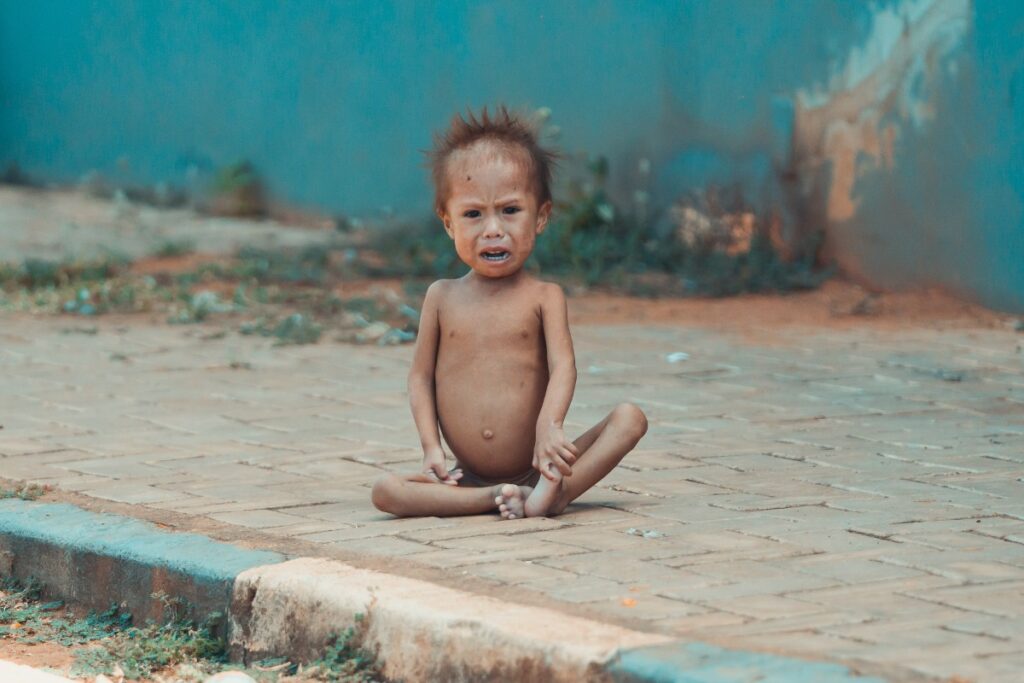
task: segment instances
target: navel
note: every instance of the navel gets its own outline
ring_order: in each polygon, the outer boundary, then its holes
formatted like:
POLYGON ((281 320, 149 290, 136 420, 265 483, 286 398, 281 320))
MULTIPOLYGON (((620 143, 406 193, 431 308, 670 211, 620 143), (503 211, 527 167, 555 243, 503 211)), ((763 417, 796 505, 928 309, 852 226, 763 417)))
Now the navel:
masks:
POLYGON ((485 440, 489 440, 493 438, 494 434, 492 430, 488 429, 484 429, 482 433, 482 435, 485 440))

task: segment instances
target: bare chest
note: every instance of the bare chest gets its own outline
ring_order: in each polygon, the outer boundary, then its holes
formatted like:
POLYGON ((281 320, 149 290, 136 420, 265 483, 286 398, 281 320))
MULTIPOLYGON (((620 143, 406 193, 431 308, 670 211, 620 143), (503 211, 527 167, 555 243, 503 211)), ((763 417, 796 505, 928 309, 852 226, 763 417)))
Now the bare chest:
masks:
POLYGON ((523 360, 543 360, 545 353, 543 329, 539 312, 534 306, 507 304, 499 301, 469 309, 461 307, 439 312, 439 359, 456 356, 466 363, 477 358, 488 358, 495 360, 501 357, 523 360))

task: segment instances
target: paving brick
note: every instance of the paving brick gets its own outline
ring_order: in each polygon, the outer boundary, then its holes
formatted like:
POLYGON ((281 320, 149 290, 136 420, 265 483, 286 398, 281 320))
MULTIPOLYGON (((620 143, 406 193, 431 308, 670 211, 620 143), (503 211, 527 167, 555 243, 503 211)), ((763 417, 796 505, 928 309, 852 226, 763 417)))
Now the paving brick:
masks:
POLYGON ((442 546, 447 541, 455 539, 485 537, 517 538, 519 544, 530 542, 524 537, 539 533, 564 528, 566 523, 556 518, 532 518, 516 520, 508 522, 491 515, 481 515, 468 518, 460 524, 449 524, 418 528, 405 533, 410 537, 423 542, 432 542, 442 546))
POLYGON ((588 610, 690 638, 722 638, 732 645, 914 668, 935 675, 956 672, 982 680, 1008 680, 1024 666, 1021 587, 1024 563, 1024 421, 1024 382, 1012 332, 925 327, 883 331, 850 327, 777 332, 772 346, 696 328, 590 326, 574 330, 580 378, 567 426, 573 434, 587 428, 622 400, 633 400, 648 412, 652 429, 622 467, 558 519, 505 524, 487 515, 455 520, 395 520, 369 507, 369 485, 383 471, 416 471, 420 456, 403 389, 411 351, 325 344, 273 350, 265 341, 244 337, 200 342, 185 329, 134 323, 115 328, 97 318, 100 334, 71 343, 56 320, 3 319, 0 396, 0 477, 46 482, 68 490, 316 542, 341 551, 400 557, 450 573, 511 585, 551 601, 584 603, 588 610), (692 354, 686 365, 666 366, 664 355, 683 347, 692 354), (936 373, 953 368, 968 373, 960 383, 943 382, 936 373), (226 367, 239 358, 254 368, 241 374, 226 367), (127 354, 129 362, 110 362, 111 353, 127 354), (62 362, 74 351, 81 363, 62 362))
MULTIPOLYGON (((843 584, 852 585, 880 581, 890 581, 903 578, 919 577, 926 573, 914 568, 886 563, 872 557, 859 556, 855 553, 823 553, 823 554, 795 559, 788 565, 792 570, 830 579, 834 579, 843 584)), ((868 551, 867 555, 876 555, 876 551, 868 551)))
POLYGON ((430 546, 405 539, 387 536, 345 540, 341 542, 335 541, 323 541, 350 553, 362 553, 374 555, 384 554, 401 557, 411 556, 420 557, 424 554, 433 551, 430 546))
POLYGON ((621 593, 603 602, 591 603, 590 608, 598 607, 615 616, 626 619, 643 621, 653 625, 662 623, 666 620, 698 615, 708 614, 708 609, 699 606, 631 589, 627 592, 621 593))
POLYGON ((232 512, 219 512, 210 514, 211 518, 225 523, 252 528, 264 529, 268 528, 292 526, 302 521, 301 518, 269 510, 247 510, 232 512))
POLYGON ((707 634, 717 627, 730 626, 747 623, 751 621, 750 617, 718 611, 709 611, 705 610, 684 616, 669 617, 655 621, 660 628, 682 635, 697 638, 708 638, 707 634))
POLYGON ((517 585, 533 581, 566 581, 578 578, 578 575, 570 571, 554 568, 543 563, 543 559, 538 561, 513 559, 500 562, 486 562, 463 566, 468 573, 478 577, 511 585, 517 585))
POLYGON ((834 610, 855 609, 869 614, 876 619, 887 616, 925 614, 945 609, 938 605, 925 605, 908 596, 910 591, 931 592, 943 587, 960 585, 945 578, 926 575, 878 581, 867 581, 846 586, 822 588, 789 592, 790 596, 834 610))
POLYGON ((937 605, 951 607, 968 612, 973 612, 1012 619, 1024 617, 1024 581, 1005 581, 976 585, 957 585, 941 587, 926 591, 909 590, 900 594, 937 605))
POLYGON ((814 604, 791 598, 774 595, 745 595, 740 597, 725 599, 713 599, 698 603, 715 609, 756 619, 779 619, 821 613, 821 608, 814 604))
POLYGON ((87 495, 106 500, 124 503, 148 505, 154 503, 163 503, 189 497, 178 492, 163 490, 155 487, 142 485, 134 482, 128 483, 117 481, 107 483, 83 489, 81 492, 87 495))

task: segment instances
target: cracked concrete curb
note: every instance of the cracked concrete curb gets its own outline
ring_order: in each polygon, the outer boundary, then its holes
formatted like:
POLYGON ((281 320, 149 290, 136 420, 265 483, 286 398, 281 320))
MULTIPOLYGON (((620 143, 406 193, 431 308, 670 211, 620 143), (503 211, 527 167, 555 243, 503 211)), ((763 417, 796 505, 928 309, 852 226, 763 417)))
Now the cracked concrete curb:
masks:
POLYGON ((543 608, 525 606, 424 581, 354 567, 337 561, 313 558, 290 559, 278 553, 246 549, 194 534, 165 532, 151 524, 121 516, 94 513, 66 504, 35 503, 13 499, 0 501, 0 575, 41 580, 47 593, 98 610, 120 602, 137 617, 158 618, 163 604, 152 596, 156 591, 187 600, 197 618, 216 612, 227 614, 227 634, 233 660, 285 655, 301 661, 318 655, 330 638, 358 622, 365 648, 377 653, 389 679, 406 681, 610 681, 618 683, 770 683, 854 681, 877 683, 883 679, 860 677, 845 666, 721 648, 628 629, 543 608))

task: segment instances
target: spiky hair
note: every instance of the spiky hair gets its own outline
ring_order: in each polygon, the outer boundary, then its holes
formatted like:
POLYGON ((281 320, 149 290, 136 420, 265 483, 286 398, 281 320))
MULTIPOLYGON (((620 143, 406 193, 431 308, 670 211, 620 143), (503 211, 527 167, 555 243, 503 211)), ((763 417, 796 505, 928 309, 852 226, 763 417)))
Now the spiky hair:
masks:
POLYGON ((428 153, 435 192, 435 211, 440 214, 444 212, 449 193, 449 161, 456 152, 469 148, 479 142, 492 142, 501 147, 505 147, 521 157, 528 166, 533 191, 539 206, 551 200, 552 171, 558 157, 556 151, 541 146, 537 127, 528 118, 511 112, 503 105, 499 105, 492 116, 485 106, 478 115, 469 110, 465 116, 456 113, 447 130, 435 135, 433 149, 428 153))

